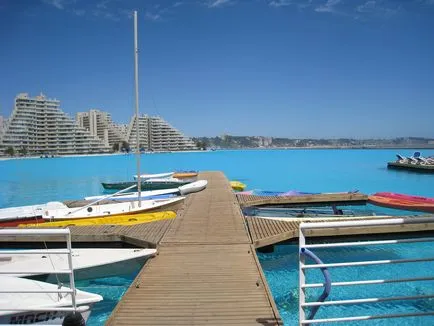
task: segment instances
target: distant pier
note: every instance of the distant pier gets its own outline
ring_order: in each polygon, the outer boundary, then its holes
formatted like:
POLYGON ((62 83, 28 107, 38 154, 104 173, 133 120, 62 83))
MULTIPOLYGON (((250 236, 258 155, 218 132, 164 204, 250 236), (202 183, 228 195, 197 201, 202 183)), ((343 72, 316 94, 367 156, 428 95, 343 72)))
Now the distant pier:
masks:
POLYGON ((434 173, 434 166, 432 163, 431 165, 427 164, 416 164, 406 163, 392 162, 388 162, 387 166, 389 169, 404 170, 422 173, 434 173))

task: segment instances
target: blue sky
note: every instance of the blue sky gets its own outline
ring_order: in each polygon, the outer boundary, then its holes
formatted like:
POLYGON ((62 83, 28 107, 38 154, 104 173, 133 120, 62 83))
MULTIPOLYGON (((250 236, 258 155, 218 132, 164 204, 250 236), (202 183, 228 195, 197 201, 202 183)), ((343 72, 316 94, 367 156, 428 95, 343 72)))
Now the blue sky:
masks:
POLYGON ((139 56, 140 112, 159 115, 189 136, 215 136, 225 134, 320 138, 352 137, 356 138, 410 136, 434 137, 434 0, 250 0, 135 1, 105 0, 0 0, 0 115, 9 116, 15 95, 21 91, 36 95, 42 92, 61 101, 62 109, 72 116, 77 112, 95 108, 110 112, 115 122, 128 122, 134 110, 133 33, 132 10, 139 10, 139 56))

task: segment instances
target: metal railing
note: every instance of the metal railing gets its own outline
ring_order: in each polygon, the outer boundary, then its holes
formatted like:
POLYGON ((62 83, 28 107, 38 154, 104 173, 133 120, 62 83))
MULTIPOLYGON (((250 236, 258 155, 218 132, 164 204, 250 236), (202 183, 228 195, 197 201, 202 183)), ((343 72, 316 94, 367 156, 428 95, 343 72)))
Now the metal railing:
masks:
POLYGON ((299 325, 306 325, 318 323, 324 323, 393 318, 427 316, 434 315, 434 311, 395 313, 379 315, 371 315, 331 318, 314 319, 311 312, 310 317, 306 317, 306 308, 315 309, 314 316, 317 309, 323 306, 327 307, 341 305, 351 305, 412 300, 425 300, 434 298, 434 293, 419 295, 398 295, 390 297, 376 297, 360 299, 326 301, 322 296, 320 300, 312 302, 306 302, 306 289, 312 288, 335 287, 394 283, 426 281, 434 281, 434 270, 427 270, 430 275, 423 277, 413 277, 401 278, 385 279, 358 280, 342 282, 331 282, 324 273, 326 281, 322 283, 306 283, 307 270, 320 269, 329 273, 328 269, 343 267, 354 267, 411 263, 434 261, 434 257, 430 257, 406 259, 394 259, 332 263, 323 263, 319 258, 315 259, 316 264, 305 264, 306 251, 312 253, 309 249, 324 248, 330 248, 401 244, 423 242, 434 242, 434 237, 382 240, 323 243, 312 243, 306 244, 306 234, 312 235, 312 231, 336 228, 359 228, 393 226, 401 226, 420 223, 429 224, 434 223, 434 218, 426 218, 405 219, 401 218, 380 220, 335 222, 301 223, 299 229, 299 325))
MULTIPOLYGON (((45 254, 49 257, 50 254, 63 254, 68 256, 68 269, 58 269, 54 268, 45 270, 37 271, 32 270, 31 273, 42 275, 49 274, 67 274, 69 277, 69 289, 63 289, 60 283, 58 289, 48 290, 4 290, 0 289, 0 293, 57 293, 59 300, 62 298, 62 294, 71 294, 71 307, 60 307, 26 308, 25 311, 32 311, 36 312, 41 311, 83 312, 89 308, 86 306, 77 307, 76 300, 76 291, 74 277, 74 273, 72 261, 72 256, 71 235, 69 229, 27 229, 5 228, 0 230, 0 236, 8 236, 31 237, 39 236, 44 237, 63 237, 66 242, 66 249, 54 249, 32 250, 4 250, 0 251, 0 254, 14 255, 33 254, 45 254)), ((2 271, 0 267, 0 274, 29 274, 29 271, 25 271, 21 270, 17 271, 2 271)), ((9 307, 1 306, 0 311, 23 311, 23 307, 9 307)))

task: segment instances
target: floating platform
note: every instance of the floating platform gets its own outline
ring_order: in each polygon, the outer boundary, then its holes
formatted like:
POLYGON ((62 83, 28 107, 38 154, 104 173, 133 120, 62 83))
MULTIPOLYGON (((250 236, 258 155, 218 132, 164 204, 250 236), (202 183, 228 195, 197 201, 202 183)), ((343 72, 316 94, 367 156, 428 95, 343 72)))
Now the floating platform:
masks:
POLYGON ((298 206, 303 206, 307 205, 313 207, 313 206, 338 205, 365 205, 368 200, 368 195, 356 192, 354 193, 339 193, 319 194, 311 195, 289 196, 262 196, 238 194, 237 197, 239 203, 242 207, 246 207, 270 205, 283 207, 298 206))
POLYGON ((387 166, 389 170, 390 169, 404 170, 422 173, 434 173, 434 165, 414 164, 405 163, 393 162, 388 162, 387 166))

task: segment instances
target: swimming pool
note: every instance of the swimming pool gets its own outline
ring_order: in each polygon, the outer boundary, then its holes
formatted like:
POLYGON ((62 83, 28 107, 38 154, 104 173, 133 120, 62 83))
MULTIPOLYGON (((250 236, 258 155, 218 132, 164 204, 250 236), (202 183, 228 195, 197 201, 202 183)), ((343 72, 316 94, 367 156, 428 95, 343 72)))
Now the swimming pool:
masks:
MULTIPOLYGON (((258 257, 278 308, 285 325, 298 325, 298 245, 276 245, 273 253, 264 253, 258 252, 258 257)), ((430 242, 415 243, 392 245, 380 245, 361 247, 315 249, 315 254, 326 263, 388 259, 402 259, 418 257, 434 257, 434 248, 430 242)), ((359 267, 351 267, 329 268, 332 282, 360 280, 404 278, 428 276, 434 269, 434 261, 409 264, 378 265, 359 267)), ((426 299, 424 300, 402 301, 394 301, 372 304, 321 307, 317 313, 314 319, 362 315, 376 315, 411 312, 425 312, 434 310, 434 299, 426 299)), ((377 297, 386 297, 406 295, 425 295, 434 293, 434 281, 420 281, 409 283, 393 283, 378 285, 362 285, 347 287, 332 287, 330 297, 326 300, 338 300, 377 297)), ((404 325, 434 325, 434 316, 363 321, 363 325, 396 325, 400 323, 404 325)), ((307 282, 323 282, 323 276, 319 270, 312 270, 307 273, 307 282)), ((315 301, 324 289, 307 289, 307 301, 315 301)), ((360 322, 345 322, 345 325, 360 325, 360 322)))

